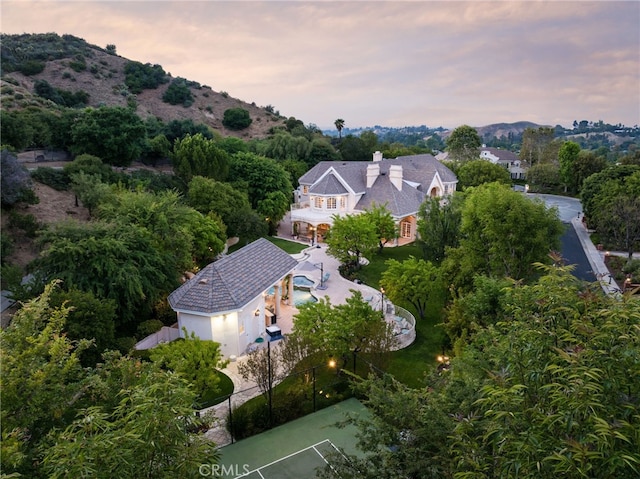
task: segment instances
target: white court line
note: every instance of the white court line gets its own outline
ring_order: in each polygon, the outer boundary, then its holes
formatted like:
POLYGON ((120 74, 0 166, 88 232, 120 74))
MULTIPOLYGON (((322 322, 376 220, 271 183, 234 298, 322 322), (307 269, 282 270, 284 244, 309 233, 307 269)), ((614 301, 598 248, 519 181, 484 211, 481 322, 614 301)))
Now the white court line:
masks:
POLYGON ((241 475, 236 477, 235 479, 245 477, 255 472, 259 474, 261 478, 265 479, 263 475, 260 472, 260 470, 292 457, 296 455, 304 452, 308 450, 313 449, 324 461, 328 463, 325 458, 316 448, 318 446, 324 443, 328 443, 337 450, 336 446, 328 439, 324 440, 300 450, 278 459, 260 467, 241 475))

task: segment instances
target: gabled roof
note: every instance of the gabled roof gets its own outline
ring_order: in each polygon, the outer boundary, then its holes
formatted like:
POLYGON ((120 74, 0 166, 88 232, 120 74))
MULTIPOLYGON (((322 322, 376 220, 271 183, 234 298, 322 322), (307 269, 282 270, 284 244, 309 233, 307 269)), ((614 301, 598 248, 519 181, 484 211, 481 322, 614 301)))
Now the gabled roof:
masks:
POLYGON ((264 238, 260 238, 246 246, 208 265, 169 295, 168 300, 171 307, 176 311, 187 311, 211 314, 242 309, 247 304, 293 270, 299 263, 283 250, 264 238))
POLYGON ((386 203, 389 210, 393 216, 400 217, 416 213, 436 175, 445 183, 456 183, 457 179, 454 173, 430 154, 403 156, 394 159, 385 159, 376 162, 368 161, 339 162, 331 161, 320 162, 299 179, 299 184, 310 186, 309 193, 320 195, 337 195, 347 193, 349 188, 361 197, 355 209, 361 210, 370 207, 374 203, 381 205, 386 203), (402 165, 403 190, 398 190, 391 182, 389 173, 391 165, 402 165), (367 188, 367 167, 373 164, 379 165, 379 175, 375 180, 370 188, 367 188), (346 190, 340 179, 349 186, 346 190))

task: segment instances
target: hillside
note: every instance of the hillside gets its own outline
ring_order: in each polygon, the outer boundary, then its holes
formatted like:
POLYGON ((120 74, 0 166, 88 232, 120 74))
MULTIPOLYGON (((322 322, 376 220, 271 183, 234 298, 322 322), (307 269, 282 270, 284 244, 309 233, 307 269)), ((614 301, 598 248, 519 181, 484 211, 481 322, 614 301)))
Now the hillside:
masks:
POLYGON ((207 125, 224 136, 234 136, 246 139, 266 137, 271 128, 282 123, 284 119, 262 107, 231 97, 222 90, 216 91, 208 86, 187 81, 194 100, 191 106, 173 105, 163 102, 162 97, 174 77, 167 73, 169 81, 153 89, 146 89, 137 94, 132 94, 125 82, 125 66, 131 61, 105 49, 87 43, 83 40, 69 35, 44 34, 40 35, 2 35, 2 60, 1 101, 3 110, 12 110, 36 107, 58 110, 59 106, 35 94, 35 85, 38 80, 44 80, 53 87, 74 93, 85 91, 88 95, 88 106, 97 107, 101 105, 118 106, 136 105, 136 112, 143 120, 153 115, 165 122, 188 119, 207 125), (248 128, 240 131, 227 130, 222 124, 223 113, 230 108, 242 108, 248 111, 253 122, 248 128), (22 71, 28 70, 24 66, 35 63, 45 64, 41 72, 26 75, 22 71))

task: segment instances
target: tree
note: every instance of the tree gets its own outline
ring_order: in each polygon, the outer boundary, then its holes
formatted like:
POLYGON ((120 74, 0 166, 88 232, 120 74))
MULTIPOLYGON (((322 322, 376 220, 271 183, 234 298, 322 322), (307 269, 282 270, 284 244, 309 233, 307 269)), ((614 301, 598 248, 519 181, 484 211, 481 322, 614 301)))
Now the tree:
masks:
POLYGON ((458 247, 459 241, 459 234, 461 219, 461 209, 464 197, 458 192, 444 200, 437 198, 428 197, 421 205, 418 213, 417 228, 419 235, 418 243, 423 251, 424 259, 438 265, 444 260, 446 249, 458 247))
POLYGON ((206 139, 202 134, 198 133, 194 135, 187 134, 184 138, 175 141, 172 159, 176 174, 188 183, 193 176, 202 176, 212 178, 219 181, 224 181, 229 171, 229 157, 227 153, 216 144, 215 140, 206 139))
MULTIPOLYGON (((444 270, 477 274, 485 274, 492 277, 510 277, 514 279, 526 279, 531 277, 535 271, 533 263, 547 261, 549 250, 557 250, 563 227, 555 209, 547 209, 544 202, 530 199, 504 185, 492 183, 474 188, 468 195, 462 208, 461 217, 461 236, 458 254, 452 254, 444 270)), ((467 278, 461 282, 468 282, 472 278, 467 278)))
POLYGON ((207 391, 213 391, 213 398, 219 390, 218 384, 220 380, 216 371, 227 366, 229 360, 223 360, 219 343, 198 338, 192 330, 190 336, 183 327, 185 339, 159 345, 153 348, 150 355, 151 360, 176 373, 191 384, 198 397, 202 398, 207 391))
POLYGON ((44 232, 39 241, 43 249, 41 255, 29 265, 29 270, 49 279, 60 278, 65 288, 76 288, 82 291, 91 292, 98 298, 114 300, 117 307, 118 326, 131 325, 134 331, 137 324, 147 318, 152 305, 164 294, 175 289, 178 283, 178 274, 175 270, 175 261, 158 249, 150 232, 134 224, 111 224, 98 221, 87 224, 71 223, 60 224, 44 232))
POLYGON ((633 252, 640 250, 640 173, 636 173, 639 188, 634 191, 630 188, 614 193, 616 185, 611 182, 610 186, 612 190, 600 200, 598 210, 594 217, 597 228, 603 239, 615 247, 627 252, 629 261, 633 260, 633 252))
MULTIPOLYGON (((246 192, 253 209, 258 211, 260 203, 274 193, 280 191, 288 201, 291 199, 293 188, 290 181, 288 172, 275 160, 250 153, 238 153, 230 159, 229 182, 239 189, 246 192)), ((271 218, 277 224, 282 217, 275 216, 271 218)))
POLYGON ((575 191, 580 194, 584 181, 592 175, 604 170, 610 166, 609 162, 602 156, 598 156, 592 151, 586 151, 582 150, 578 155, 573 165, 573 175, 575 186, 575 191))
POLYGON ((149 193, 142 191, 129 191, 122 190, 109 202, 101 203, 98 215, 102 220, 129 225, 129 224, 141 226, 151 233, 157 249, 168 258, 174 261, 174 270, 178 273, 192 269, 195 263, 206 264, 214 259, 216 255, 223 251, 226 238, 223 227, 218 219, 203 214, 188 206, 184 205, 179 195, 173 191, 166 191, 159 193, 149 193))
POLYGON ((107 201, 115 195, 110 185, 103 182, 98 175, 92 175, 82 172, 71 175, 71 189, 75 194, 76 197, 88 211, 91 217, 96 208, 102 203, 107 201))
POLYGON ((124 388, 119 394, 119 403, 112 409, 99 405, 88 407, 79 414, 76 420, 61 432, 55 431, 50 436, 51 446, 46 449, 43 465, 48 477, 57 478, 85 477, 134 479, 143 477, 166 478, 182 477, 189 478, 199 477, 199 466, 203 464, 215 464, 219 456, 214 444, 210 442, 202 435, 194 433, 204 422, 194 414, 193 406, 196 397, 185 381, 175 374, 161 371, 152 363, 143 363, 138 372, 139 378, 132 387, 124 388))
POLYGON ((276 235, 278 224, 281 218, 282 219, 289 209, 290 205, 289 197, 280 191, 274 191, 276 192, 267 193, 266 197, 259 202, 256 209, 257 211, 268 225, 268 235, 276 235))
POLYGON ((76 289, 65 291, 57 288, 50 297, 50 305, 54 308, 60 308, 64 306, 69 308, 64 330, 72 341, 79 341, 83 339, 92 340, 91 346, 79 353, 81 364, 88 367, 94 367, 100 360, 104 351, 115 348, 115 338, 116 306, 113 300, 96 298, 93 293, 80 291, 76 289))
POLYGON ((574 191, 577 190, 576 180, 574 176, 574 165, 581 150, 579 145, 576 142, 568 141, 563 143, 558 153, 558 159, 560 166, 560 178, 565 187, 565 193, 569 187, 574 191))
POLYGON ((343 304, 332 305, 328 296, 315 303, 307 303, 300 306, 299 312, 295 317, 292 335, 302 338, 310 345, 312 351, 337 358, 342 358, 346 363, 353 354, 363 353, 369 355, 380 364, 380 360, 393 346, 395 340, 391 328, 386 322, 380 312, 373 309, 370 304, 363 300, 361 292, 356 290, 351 290, 352 294, 343 304))
POLYGON ((343 161, 363 161, 370 160, 371 156, 370 152, 368 150, 366 145, 362 139, 353 135, 348 135, 339 142, 339 152, 343 161))
POLYGON ((467 125, 463 125, 456 128, 446 140, 447 150, 449 152, 449 156, 453 161, 463 162, 477 159, 479 156, 479 149, 482 145, 482 141, 476 129, 467 125))
POLYGON ((69 148, 74 155, 80 155, 85 153, 99 157, 113 166, 129 166, 131 162, 139 158, 143 148, 143 144, 146 134, 144 123, 134 112, 127 108, 119 107, 108 107, 104 106, 99 108, 90 108, 85 110, 71 128, 72 143, 69 148))
POLYGON ((462 190, 471 187, 478 186, 485 183, 498 182, 502 184, 511 185, 511 176, 507 169, 497 164, 494 164, 489 161, 481 159, 470 160, 461 165, 456 173, 458 178, 458 184, 462 190))
POLYGON ((435 293, 442 288, 439 271, 432 263, 413 257, 401 262, 392 259, 386 262, 387 268, 383 273, 380 283, 389 299, 395 303, 409 303, 417 310, 420 319, 424 320, 428 302, 435 293))
POLYGON ((382 252, 385 244, 394 239, 397 238, 397 228, 390 212, 385 205, 378 205, 373 202, 372 206, 363 213, 374 225, 378 242, 378 253, 382 252))
POLYGON ((335 120, 334 124, 339 134, 339 138, 341 139, 341 134, 343 127, 344 129, 345 121, 342 119, 338 119, 336 120, 335 120))
POLYGON ((115 175, 113 170, 110 165, 104 163, 100 157, 87 154, 82 154, 77 156, 74 160, 64 165, 63 168, 64 173, 70 177, 81 172, 87 175, 97 176, 103 183, 112 183, 115 179, 115 175))
POLYGON ((524 161, 531 167, 538 163, 548 163, 557 161, 557 154, 561 144, 559 141, 554 141, 555 133, 554 128, 544 127, 540 127, 537 129, 527 127, 523 133, 522 144, 520 154, 520 159, 524 161))
POLYGON ((14 315, 9 326, 0 331, 0 350, 3 372, 0 376, 0 389, 1 407, 3 473, 21 472, 30 478, 34 473, 32 466, 37 461, 38 449, 48 432, 55 427, 61 427, 69 413, 73 414, 84 388, 83 382, 87 375, 80 365, 79 354, 90 346, 89 340, 73 341, 64 334, 65 320, 70 311, 68 306, 54 307, 50 306, 50 298, 56 286, 55 282, 46 286, 42 295, 25 303, 14 315))
POLYGON ((20 164, 16 156, 12 155, 7 149, 3 149, 0 155, 1 161, 0 165, 2 173, 0 179, 1 201, 3 206, 11 206, 22 201, 27 201, 33 203, 37 203, 37 199, 32 189, 32 182, 29 173, 24 166, 20 164))
POLYGON ((189 205, 205 215, 211 212, 215 213, 220 217, 227 228, 227 233, 229 237, 239 236, 239 229, 242 225, 237 223, 239 218, 242 223, 243 216, 242 212, 247 212, 251 210, 251 206, 245 193, 234 189, 230 184, 217 181, 213 179, 195 175, 189 183, 187 198, 189 205))
POLYGON ((240 108, 231 108, 224 111, 223 117, 222 124, 227 128, 231 130, 242 130, 247 128, 251 125, 252 121, 248 111, 244 109, 240 108))
POLYGON ((177 77, 169 85, 162 97, 163 101, 172 105, 182 104, 185 108, 191 106, 194 100, 188 82, 183 78, 177 77))
POLYGON ((640 352, 640 336, 635 332, 640 324, 640 303, 625 297, 621 300, 598 294, 575 279, 565 267, 541 267, 542 277, 531 286, 513 285, 504 291, 499 308, 509 320, 495 321, 492 307, 475 310, 484 324, 450 362, 449 368, 431 373, 424 388, 414 389, 405 388, 389 377, 371 379, 360 384, 359 390, 372 414, 356 421, 360 429, 358 445, 364 454, 342 458, 338 454, 320 477, 332 478, 465 477, 513 477, 550 479, 556 477, 635 477, 640 470, 640 417, 637 357, 640 352))
POLYGON ((378 247, 378 239, 375 226, 366 215, 349 215, 341 216, 333 215, 333 224, 325 240, 328 246, 327 253, 336 258, 346 267, 352 269, 360 269, 360 260, 362 256, 372 253, 378 247))
POLYGON ((533 191, 553 191, 557 189, 561 182, 559 169, 557 165, 552 163, 538 163, 528 169, 527 176, 528 181, 533 191))

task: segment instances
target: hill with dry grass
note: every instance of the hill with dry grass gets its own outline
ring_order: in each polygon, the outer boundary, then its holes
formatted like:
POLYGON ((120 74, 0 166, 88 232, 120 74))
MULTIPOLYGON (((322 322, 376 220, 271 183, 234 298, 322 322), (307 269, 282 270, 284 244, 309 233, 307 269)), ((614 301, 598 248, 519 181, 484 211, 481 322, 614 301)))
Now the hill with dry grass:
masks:
POLYGON ((136 94, 130 92, 125 80, 125 67, 131 60, 120 56, 111 51, 87 43, 83 40, 69 35, 41 34, 37 35, 2 35, 2 58, 1 101, 3 110, 38 108, 61 109, 58 105, 37 95, 35 91, 36 82, 44 80, 53 87, 73 93, 84 92, 88 94, 87 106, 135 106, 136 114, 143 119, 154 116, 166 123, 172 120, 188 120, 207 125, 224 136, 234 136, 245 139, 266 137, 273 127, 283 124, 283 118, 266 108, 231 97, 223 91, 215 91, 211 87, 186 80, 194 100, 190 106, 174 105, 164 102, 162 98, 173 77, 167 73, 168 81, 153 89, 146 89, 136 94), (241 108, 247 110, 253 122, 245 130, 235 131, 225 128, 222 123, 224 112, 231 108, 241 108), (27 67, 36 64, 44 65, 42 71, 35 73, 27 67))

